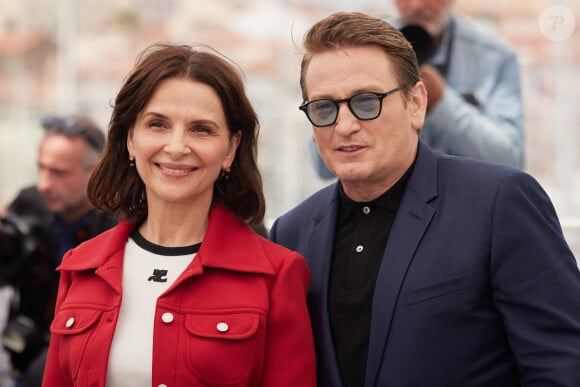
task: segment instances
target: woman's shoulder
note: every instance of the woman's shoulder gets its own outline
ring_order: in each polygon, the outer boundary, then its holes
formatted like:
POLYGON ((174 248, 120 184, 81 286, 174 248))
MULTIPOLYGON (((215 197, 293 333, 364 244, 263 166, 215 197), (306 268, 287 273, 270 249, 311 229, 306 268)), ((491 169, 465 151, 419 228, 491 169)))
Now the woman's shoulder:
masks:
POLYGON ((131 232, 135 226, 130 223, 122 221, 118 225, 103 232, 83 242, 66 253, 63 257, 61 265, 59 267, 60 270, 81 270, 86 268, 99 266, 112 255, 121 250, 123 250, 131 232))
POLYGON ((303 256, 299 253, 286 247, 272 241, 261 236, 257 235, 266 257, 276 272, 283 270, 286 266, 303 266, 307 271, 307 265, 303 256))

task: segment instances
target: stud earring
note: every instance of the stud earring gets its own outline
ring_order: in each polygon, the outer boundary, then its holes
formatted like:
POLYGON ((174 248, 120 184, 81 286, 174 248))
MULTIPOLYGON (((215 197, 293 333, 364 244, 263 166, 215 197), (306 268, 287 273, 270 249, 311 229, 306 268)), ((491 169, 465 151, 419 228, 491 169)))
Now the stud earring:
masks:
POLYGON ((129 160, 129 166, 131 169, 135 169, 136 166, 134 160, 135 160, 134 156, 130 155, 129 160))

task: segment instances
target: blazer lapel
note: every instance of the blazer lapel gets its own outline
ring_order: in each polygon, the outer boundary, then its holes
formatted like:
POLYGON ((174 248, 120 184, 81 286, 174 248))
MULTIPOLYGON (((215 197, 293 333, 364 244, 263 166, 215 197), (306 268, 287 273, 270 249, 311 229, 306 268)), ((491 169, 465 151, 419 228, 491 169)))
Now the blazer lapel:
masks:
POLYGON ((436 211, 427 203, 436 196, 437 190, 436 182, 437 178, 437 161, 433 152, 420 143, 419 152, 412 176, 409 181, 402 201, 393 225, 379 271, 374 291, 365 386, 375 386, 381 364, 389 359, 382 359, 387 344, 392 320, 403 282, 416 250, 436 211))
POLYGON ((314 336, 316 340, 316 349, 318 353, 318 370, 325 375, 318 379, 329 381, 328 386, 338 387, 342 385, 338 365, 335 359, 328 312, 328 292, 329 276, 334 242, 337 214, 337 191, 335 183, 320 202, 328 205, 321 205, 321 209, 318 213, 313 215, 306 256, 309 257, 309 265, 311 272, 311 281, 308 298, 310 312, 313 323, 314 336))

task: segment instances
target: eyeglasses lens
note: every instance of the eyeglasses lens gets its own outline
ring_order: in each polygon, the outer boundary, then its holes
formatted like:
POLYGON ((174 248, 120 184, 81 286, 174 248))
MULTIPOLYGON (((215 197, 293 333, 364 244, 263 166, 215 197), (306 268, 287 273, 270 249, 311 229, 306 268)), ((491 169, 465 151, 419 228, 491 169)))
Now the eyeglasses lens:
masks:
POLYGON ((320 126, 324 126, 331 125, 335 120, 338 112, 337 108, 337 104, 333 101, 327 100, 319 100, 312 103, 308 105, 307 113, 310 118, 315 125, 320 126))
POLYGON ((381 102, 379 97, 377 95, 370 93, 362 93, 353 97, 350 102, 350 107, 354 114, 358 119, 364 120, 368 120, 373 119, 377 117, 380 111, 381 102))
POLYGON ((381 98, 373 93, 360 93, 346 100, 336 101, 325 99, 314 101, 307 105, 307 114, 313 124, 320 127, 332 125, 336 121, 339 107, 339 102, 348 102, 349 108, 356 117, 361 120, 371 120, 377 118, 381 109, 381 98))

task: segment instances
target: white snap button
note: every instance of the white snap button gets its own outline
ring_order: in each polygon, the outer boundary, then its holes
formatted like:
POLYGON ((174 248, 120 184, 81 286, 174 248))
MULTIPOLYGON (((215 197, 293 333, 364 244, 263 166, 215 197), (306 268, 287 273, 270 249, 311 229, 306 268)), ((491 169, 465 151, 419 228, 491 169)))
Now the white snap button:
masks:
POLYGON ((67 328, 71 328, 74 324, 75 323, 75 319, 74 317, 71 317, 66 321, 65 325, 67 328))
POLYGON ((364 206, 363 209, 362 208, 364 214, 369 214, 371 211, 370 207, 366 206, 364 206))
POLYGON ((174 317, 172 313, 168 312, 165 313, 164 312, 161 318, 163 322, 167 323, 171 323, 174 319, 174 317))
POLYGON ((359 246, 356 246, 355 250, 357 253, 361 253, 364 249, 365 248, 361 245, 357 245, 359 246))
POLYGON ((158 387, 167 387, 167 385, 165 384, 159 384, 158 387))
POLYGON ((229 329, 229 328, 228 324, 224 322, 221 322, 216 325, 218 331, 224 333, 228 331, 229 329))

